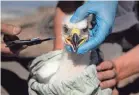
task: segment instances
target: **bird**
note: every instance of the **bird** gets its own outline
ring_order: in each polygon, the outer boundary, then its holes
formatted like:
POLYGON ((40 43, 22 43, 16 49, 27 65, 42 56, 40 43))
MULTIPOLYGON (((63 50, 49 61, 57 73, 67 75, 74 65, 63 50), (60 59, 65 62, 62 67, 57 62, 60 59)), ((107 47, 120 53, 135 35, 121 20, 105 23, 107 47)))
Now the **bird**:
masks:
MULTIPOLYGON (((85 19, 77 23, 71 23, 70 20, 72 16, 72 14, 68 15, 65 16, 62 22, 62 41, 64 45, 64 48, 61 50, 59 55, 53 58, 51 58, 45 62, 44 61, 44 65, 37 70, 34 75, 38 82, 43 83, 52 83, 56 81, 62 82, 60 81, 66 80, 74 76, 76 76, 78 75, 86 69, 91 63, 90 56, 91 52, 88 52, 84 54, 77 54, 78 47, 84 43, 89 39, 89 26, 88 21, 89 20, 85 19), (68 46, 71 48, 72 52, 67 51, 66 46, 68 46)), ((97 56, 96 56, 91 60, 96 60, 97 58, 97 56)), ((96 55, 96 52, 94 52, 93 55, 96 55)), ((58 51, 54 51, 52 52, 56 52, 58 51)))

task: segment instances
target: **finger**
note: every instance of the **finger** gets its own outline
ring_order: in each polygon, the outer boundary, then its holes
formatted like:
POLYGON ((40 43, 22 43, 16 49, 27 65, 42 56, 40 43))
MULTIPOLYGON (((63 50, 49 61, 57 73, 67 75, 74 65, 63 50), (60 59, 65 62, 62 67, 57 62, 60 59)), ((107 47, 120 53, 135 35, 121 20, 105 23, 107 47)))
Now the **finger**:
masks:
POLYGON ((19 27, 14 26, 12 25, 6 24, 2 24, 1 27, 2 32, 5 34, 12 35, 16 35, 20 33, 21 32, 21 28, 19 27))
POLYGON ((114 78, 115 76, 116 78, 116 74, 114 70, 110 70, 108 71, 98 72, 97 76, 100 81, 101 81, 114 78))
POLYGON ((96 24, 94 29, 90 30, 89 34, 89 38, 87 42, 82 45, 78 48, 78 52, 76 53, 80 54, 84 54, 84 53, 97 47, 102 43, 110 32, 110 28, 108 24, 106 23, 107 22, 102 19, 97 17, 96 16, 97 20, 96 18, 96 24))
POLYGON ((100 86, 102 89, 114 87, 116 84, 116 79, 111 79, 113 80, 107 80, 100 83, 100 86))
POLYGON ((119 95, 119 93, 117 89, 115 87, 112 92, 112 95, 119 95))
POLYGON ((97 71, 99 71, 110 70, 114 68, 114 63, 111 61, 105 61, 103 62, 99 65, 97 67, 97 71))
POLYGON ((7 54, 13 55, 13 51, 12 53, 9 48, 5 46, 7 45, 3 43, 1 45, 1 52, 7 54))
POLYGON ((5 43, 2 43, 1 46, 1 52, 7 54, 14 55, 18 55, 20 51, 26 48, 27 48, 27 46, 23 46, 21 49, 13 51, 12 52, 8 46, 7 48, 5 43))
POLYGON ((89 14, 89 12, 87 12, 87 8, 85 4, 82 5, 82 6, 77 9, 70 20, 70 22, 75 23, 76 23, 82 20, 88 16, 89 14))

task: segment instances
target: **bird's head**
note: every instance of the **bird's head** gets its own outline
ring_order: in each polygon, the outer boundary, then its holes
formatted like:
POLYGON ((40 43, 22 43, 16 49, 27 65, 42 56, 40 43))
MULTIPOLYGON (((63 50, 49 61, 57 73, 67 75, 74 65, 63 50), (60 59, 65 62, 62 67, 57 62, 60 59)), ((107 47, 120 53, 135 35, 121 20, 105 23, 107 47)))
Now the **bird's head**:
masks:
POLYGON ((88 28, 87 19, 85 19, 77 23, 72 23, 70 22, 71 16, 72 15, 69 15, 65 16, 65 17, 63 21, 63 28, 62 35, 62 39, 64 43, 64 45, 66 45, 70 46, 70 47, 74 53, 75 52, 76 52, 79 46, 86 42, 88 39, 88 33, 89 35, 88 30, 88 28))

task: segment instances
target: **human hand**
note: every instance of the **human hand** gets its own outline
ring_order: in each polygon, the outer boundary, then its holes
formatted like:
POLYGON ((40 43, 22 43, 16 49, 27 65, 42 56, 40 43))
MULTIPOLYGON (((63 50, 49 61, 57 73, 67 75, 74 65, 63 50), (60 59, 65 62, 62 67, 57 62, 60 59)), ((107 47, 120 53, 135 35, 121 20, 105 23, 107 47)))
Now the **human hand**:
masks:
MULTIPOLYGON (((4 34, 12 36, 17 35, 21 32, 21 28, 19 27, 14 26, 12 25, 6 24, 2 24, 1 27, 1 32, 4 34)), ((13 55, 13 52, 7 47, 6 46, 6 45, 3 41, 1 44, 1 52, 4 53, 13 55)))
POLYGON ((105 61, 101 63, 99 63, 101 64, 97 66, 97 71, 98 71, 97 75, 99 80, 101 81, 100 85, 102 89, 114 87, 116 85, 117 81, 116 74, 117 76, 116 67, 115 69, 115 64, 111 61, 105 61))
POLYGON ((95 48, 103 42, 108 34, 110 33, 114 22, 116 12, 118 1, 98 1, 100 2, 96 1, 89 1, 82 5, 82 6, 78 8, 72 17, 70 21, 73 23, 79 22, 80 21, 84 19, 90 14, 95 14, 96 18, 96 23, 95 27, 91 30, 89 32, 89 37, 88 41, 79 47, 77 51, 78 54, 84 54, 84 53, 89 51, 90 50, 95 48))
POLYGON ((113 88, 112 95, 119 95, 119 94, 118 90, 113 86, 116 86, 117 82, 119 81, 117 77, 119 76, 116 74, 119 74, 116 69, 117 68, 116 65, 115 63, 114 65, 115 61, 115 60, 111 61, 105 61, 101 63, 101 64, 97 66, 97 72, 98 70, 97 76, 100 81, 101 81, 100 86, 102 89, 109 88, 113 88))

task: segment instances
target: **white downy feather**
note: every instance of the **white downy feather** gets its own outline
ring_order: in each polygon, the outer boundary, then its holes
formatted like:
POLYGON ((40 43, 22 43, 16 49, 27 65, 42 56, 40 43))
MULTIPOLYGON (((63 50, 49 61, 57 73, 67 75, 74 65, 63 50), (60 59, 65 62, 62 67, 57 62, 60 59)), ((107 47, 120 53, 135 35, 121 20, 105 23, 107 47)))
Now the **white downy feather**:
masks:
MULTIPOLYGON (((50 82, 52 82, 56 80, 63 81, 61 80, 66 80, 66 79, 71 77, 80 73, 89 65, 90 61, 89 59, 90 53, 87 53, 83 55, 79 55, 75 53, 70 53, 65 50, 63 50, 63 52, 62 56, 60 56, 61 58, 54 61, 49 60, 48 62, 47 60, 47 64, 46 64, 40 69, 38 71, 36 75, 37 79, 41 82, 45 83, 50 82)), ((87 21, 86 19, 80 22, 75 24, 71 23, 70 22, 71 15, 67 15, 63 21, 63 25, 66 25, 67 27, 72 29, 73 28, 76 26, 76 28, 81 29, 83 29, 87 27, 87 21)), ((64 38, 63 41, 65 41, 64 38)))

